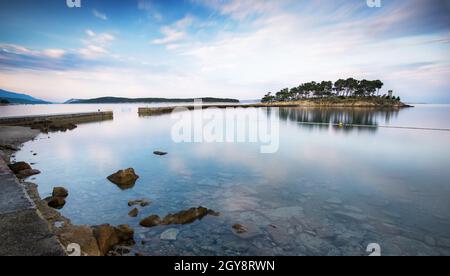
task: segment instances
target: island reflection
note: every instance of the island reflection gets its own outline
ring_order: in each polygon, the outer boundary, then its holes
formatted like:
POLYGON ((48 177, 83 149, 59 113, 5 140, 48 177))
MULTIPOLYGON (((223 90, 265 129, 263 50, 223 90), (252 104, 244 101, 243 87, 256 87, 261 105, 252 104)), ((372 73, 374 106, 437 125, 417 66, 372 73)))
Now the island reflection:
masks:
POLYGON ((359 131, 376 132, 379 125, 386 125, 390 123, 392 119, 398 118, 399 109, 382 109, 384 110, 365 108, 302 108, 304 107, 295 108, 289 107, 291 108, 279 108, 279 116, 281 120, 292 123, 298 123, 299 127, 307 129, 320 129, 325 130, 332 128, 333 130, 346 132, 359 131))

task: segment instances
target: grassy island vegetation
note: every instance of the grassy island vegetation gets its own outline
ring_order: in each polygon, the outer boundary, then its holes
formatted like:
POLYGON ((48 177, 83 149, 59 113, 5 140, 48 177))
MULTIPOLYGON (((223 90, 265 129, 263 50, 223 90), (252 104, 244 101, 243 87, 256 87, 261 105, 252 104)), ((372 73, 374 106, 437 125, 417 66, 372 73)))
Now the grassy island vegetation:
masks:
POLYGON ((262 103, 273 104, 293 104, 314 105, 349 106, 408 106, 402 103, 400 97, 393 96, 393 91, 389 90, 387 94, 381 94, 380 91, 384 84, 379 80, 357 80, 353 78, 345 79, 340 79, 334 82, 330 81, 315 82, 315 81, 304 83, 296 87, 283 89, 273 94, 269 92, 261 99, 262 103))

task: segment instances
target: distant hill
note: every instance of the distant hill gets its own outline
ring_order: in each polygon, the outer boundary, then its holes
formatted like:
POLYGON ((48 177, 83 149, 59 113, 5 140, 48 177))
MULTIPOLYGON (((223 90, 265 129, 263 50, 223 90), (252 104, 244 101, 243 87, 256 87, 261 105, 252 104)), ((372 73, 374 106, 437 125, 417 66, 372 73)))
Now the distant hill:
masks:
POLYGON ((245 104, 256 104, 261 103, 261 100, 259 99, 251 99, 247 100, 241 100, 240 103, 245 104))
POLYGON ((26 94, 23 94, 11 92, 0 89, 0 100, 4 100, 7 101, 12 104, 46 104, 50 103, 50 102, 35 98, 26 94))
MULTIPOLYGON (((65 102, 65 104, 79 104, 100 103, 185 103, 194 102, 194 98, 179 99, 159 98, 133 98, 111 97, 100 97, 102 98, 86 99, 71 99, 65 102)), ((204 97, 206 98, 201 98, 202 101, 208 103, 239 103, 239 100, 234 99, 220 98, 204 97)))

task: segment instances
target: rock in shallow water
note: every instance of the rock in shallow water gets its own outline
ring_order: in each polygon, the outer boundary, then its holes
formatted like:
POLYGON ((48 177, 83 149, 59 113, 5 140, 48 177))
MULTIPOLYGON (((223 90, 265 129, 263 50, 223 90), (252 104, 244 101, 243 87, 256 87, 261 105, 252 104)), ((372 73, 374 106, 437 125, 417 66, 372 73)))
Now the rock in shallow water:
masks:
POLYGON ((20 179, 24 179, 28 177, 34 175, 42 173, 38 170, 34 169, 26 169, 21 171, 17 174, 15 175, 20 179))
POLYGON ((47 203, 48 206, 53 208, 56 209, 62 209, 66 203, 65 199, 62 197, 55 197, 51 196, 44 199, 47 203))
POLYGON ((132 206, 139 205, 142 207, 146 207, 146 206, 150 205, 151 202, 149 200, 145 199, 138 199, 136 200, 132 200, 128 201, 128 206, 132 206))
POLYGON ((216 216, 220 214, 212 210, 208 210, 207 208, 201 206, 197 208, 191 208, 187 210, 184 210, 174 214, 169 214, 162 219, 156 215, 152 215, 148 217, 141 220, 140 225, 146 227, 151 227, 159 225, 182 224, 188 224, 193 222, 196 220, 201 220, 204 216, 208 215, 216 216))
POLYGON ((148 217, 147 217, 140 221, 140 225, 144 227, 151 227, 159 225, 161 221, 160 217, 156 215, 152 215, 148 217))
POLYGON ((247 230, 243 225, 239 224, 234 224, 232 227, 237 234, 242 234, 247 232, 247 230))
POLYGON ((130 217, 137 217, 138 213, 139 212, 137 208, 135 208, 131 210, 128 214, 130 217))
POLYGON ((195 208, 191 208, 187 210, 181 211, 175 214, 170 214, 163 218, 161 224, 165 225, 174 224, 187 224, 192 222, 198 219, 201 219, 208 214, 208 209, 200 206, 201 207, 195 208))
POLYGON ((64 197, 64 198, 68 196, 68 190, 63 187, 54 187, 53 189, 52 196, 55 197, 64 197))
POLYGON ((20 171, 32 169, 30 165, 28 163, 24 162, 18 162, 8 165, 11 170, 14 174, 18 174, 20 171))
POLYGON ((139 176, 135 174, 135 172, 133 168, 129 168, 124 170, 120 170, 113 174, 107 177, 107 179, 118 186, 119 188, 124 189, 128 189, 133 187, 136 181, 139 177, 139 176))

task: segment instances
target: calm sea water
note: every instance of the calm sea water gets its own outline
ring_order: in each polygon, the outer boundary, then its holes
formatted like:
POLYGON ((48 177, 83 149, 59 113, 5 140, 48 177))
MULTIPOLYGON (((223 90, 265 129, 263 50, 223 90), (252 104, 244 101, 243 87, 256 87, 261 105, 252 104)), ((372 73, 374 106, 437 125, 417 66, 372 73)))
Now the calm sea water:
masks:
POLYGON ((70 192, 66 206, 60 211, 77 224, 128 224, 135 229, 136 244, 132 250, 151 255, 368 255, 366 248, 369 243, 379 243, 382 255, 450 255, 450 132, 442 131, 382 128, 387 125, 438 128, 450 128, 450 106, 423 105, 394 112, 362 109, 341 109, 285 108, 278 113, 269 111, 266 116, 276 116, 280 122, 280 147, 275 154, 261 154, 259 143, 174 143, 171 138, 171 129, 175 121, 168 115, 152 117, 138 117, 136 105, 37 105, 0 107, 0 116, 7 116, 105 110, 114 110, 114 120, 79 125, 77 129, 64 133, 41 134, 35 141, 27 142, 16 155, 16 160, 36 163, 32 166, 43 172, 32 180, 37 183, 42 197, 50 196, 53 186, 65 186, 70 192), (207 217, 191 224, 150 228, 139 227, 139 219, 152 214, 164 215, 200 205, 222 213, 219 217, 207 217), (132 166, 140 177, 133 189, 121 190, 105 178, 114 171, 132 166), (148 198, 153 203, 141 209, 138 218, 129 217, 128 199, 148 198), (337 127, 324 124, 310 125, 303 122, 333 123, 338 122, 369 125, 374 127, 337 127), (175 241, 161 240, 160 235, 171 227, 179 231, 175 241), (232 227, 236 222, 244 225, 249 231, 243 235, 233 234, 232 227), (168 151, 169 155, 161 157, 153 155, 154 150, 168 151))

